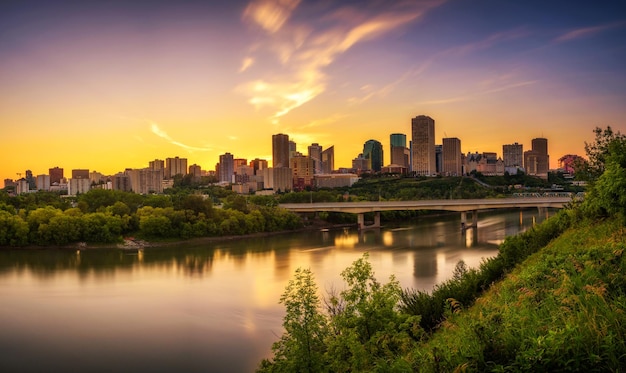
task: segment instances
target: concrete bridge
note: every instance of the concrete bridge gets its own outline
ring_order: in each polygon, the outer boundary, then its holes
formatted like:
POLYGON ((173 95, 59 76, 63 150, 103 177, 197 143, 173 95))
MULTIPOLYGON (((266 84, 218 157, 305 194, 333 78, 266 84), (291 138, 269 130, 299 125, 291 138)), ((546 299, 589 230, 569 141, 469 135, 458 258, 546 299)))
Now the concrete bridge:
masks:
POLYGON ((435 200, 400 201, 360 202, 332 202, 310 203, 298 203, 280 204, 279 206, 288 210, 299 213, 316 212, 341 212, 358 214, 358 229, 375 228, 380 228, 380 211, 409 210, 452 211, 461 213, 461 228, 476 227, 478 212, 480 210, 522 208, 562 208, 572 200, 572 196, 553 196, 543 197, 524 197, 481 199, 457 199, 435 200), (374 225, 365 225, 364 216, 366 212, 375 212, 374 225), (467 224, 467 212, 472 213, 472 225, 467 224))

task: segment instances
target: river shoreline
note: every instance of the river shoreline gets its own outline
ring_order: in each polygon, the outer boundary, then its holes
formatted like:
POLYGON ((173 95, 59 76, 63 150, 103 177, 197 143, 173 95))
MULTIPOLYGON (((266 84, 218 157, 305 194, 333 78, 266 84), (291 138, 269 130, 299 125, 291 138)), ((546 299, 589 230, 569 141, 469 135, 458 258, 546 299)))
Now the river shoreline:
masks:
POLYGON ((356 224, 334 224, 317 222, 299 229, 268 232, 260 232, 242 235, 214 236, 198 237, 187 239, 181 239, 157 241, 149 241, 132 237, 124 237, 123 242, 115 243, 94 243, 78 242, 66 245, 37 245, 15 246, 0 246, 0 251, 19 250, 100 250, 115 249, 128 250, 132 250, 163 247, 173 246, 183 244, 196 244, 227 241, 247 239, 247 238, 266 237, 284 234, 318 230, 325 229, 339 229, 356 227, 356 224))
MULTIPOLYGON (((113 243, 97 243, 77 242, 66 245, 37 245, 15 246, 0 246, 0 251, 17 250, 86 250, 111 249, 132 250, 173 246, 185 243, 196 244, 236 240, 259 237, 265 237, 291 233, 320 230, 323 229, 333 229, 356 228, 358 224, 352 223, 335 224, 320 220, 308 220, 308 225, 298 229, 267 232, 260 232, 242 235, 217 236, 197 237, 186 239, 180 239, 149 241, 143 239, 132 237, 124 237, 123 242, 113 243)), ((450 215, 455 213, 448 212, 443 213, 421 214, 420 218, 450 215)))

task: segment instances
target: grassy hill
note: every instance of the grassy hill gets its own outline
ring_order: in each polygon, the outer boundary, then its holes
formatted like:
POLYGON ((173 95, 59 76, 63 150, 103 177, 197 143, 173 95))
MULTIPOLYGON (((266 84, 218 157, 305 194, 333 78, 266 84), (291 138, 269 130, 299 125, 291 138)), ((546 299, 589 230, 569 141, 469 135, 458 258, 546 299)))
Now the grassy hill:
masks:
POLYGON ((456 307, 452 300, 448 317, 439 331, 413 351, 409 358, 415 370, 429 372, 464 370, 469 371, 619 371, 626 366, 626 263, 624 250, 626 246, 626 229, 621 219, 610 219, 592 225, 580 226, 570 229, 540 251, 533 255, 475 302, 466 312, 456 307))

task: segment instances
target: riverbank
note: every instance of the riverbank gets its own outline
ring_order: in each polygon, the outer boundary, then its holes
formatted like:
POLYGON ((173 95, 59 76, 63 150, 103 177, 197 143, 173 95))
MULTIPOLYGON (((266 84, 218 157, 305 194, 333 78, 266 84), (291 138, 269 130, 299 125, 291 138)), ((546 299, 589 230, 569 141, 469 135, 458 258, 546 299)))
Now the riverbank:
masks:
POLYGON ((135 237, 124 237, 123 242, 115 243, 94 243, 80 242, 64 245, 29 245, 16 247, 14 246, 0 246, 0 251, 7 250, 44 250, 48 249, 57 250, 84 250, 107 249, 119 249, 130 250, 156 248, 161 247, 174 246, 182 244, 198 244, 216 242, 239 240, 258 237, 267 237, 291 233, 321 230, 322 229, 334 229, 355 228, 357 224, 333 224, 320 220, 316 220, 301 228, 292 230, 286 230, 267 232, 261 232, 239 235, 216 236, 198 237, 187 239, 155 240, 148 240, 135 237))

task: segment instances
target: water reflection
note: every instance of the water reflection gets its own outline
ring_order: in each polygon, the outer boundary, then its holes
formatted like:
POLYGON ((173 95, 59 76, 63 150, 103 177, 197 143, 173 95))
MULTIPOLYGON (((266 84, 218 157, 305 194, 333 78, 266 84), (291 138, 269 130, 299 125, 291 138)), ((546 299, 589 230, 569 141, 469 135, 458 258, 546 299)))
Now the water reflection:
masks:
POLYGON ((340 272, 367 251, 377 279, 385 283, 393 273, 403 287, 427 290, 450 277, 457 262, 463 260, 471 267, 479 266, 480 261, 497 253, 497 243, 545 218, 536 210, 481 213, 477 228, 461 232, 459 215, 429 217, 362 232, 345 229, 297 233, 220 242, 189 243, 165 247, 140 250, 8 250, 0 252, 0 296, 4 303, 0 310, 0 347, 5 351, 22 351, 29 356, 13 353, 2 363, 3 371, 38 371, 42 360, 53 370, 161 370, 195 372, 208 370, 214 372, 253 371, 260 359, 269 356, 272 342, 282 333, 283 308, 277 302, 295 269, 301 267, 311 269, 322 292, 332 288, 343 289, 340 272), (64 343, 57 343, 60 335, 64 343))

